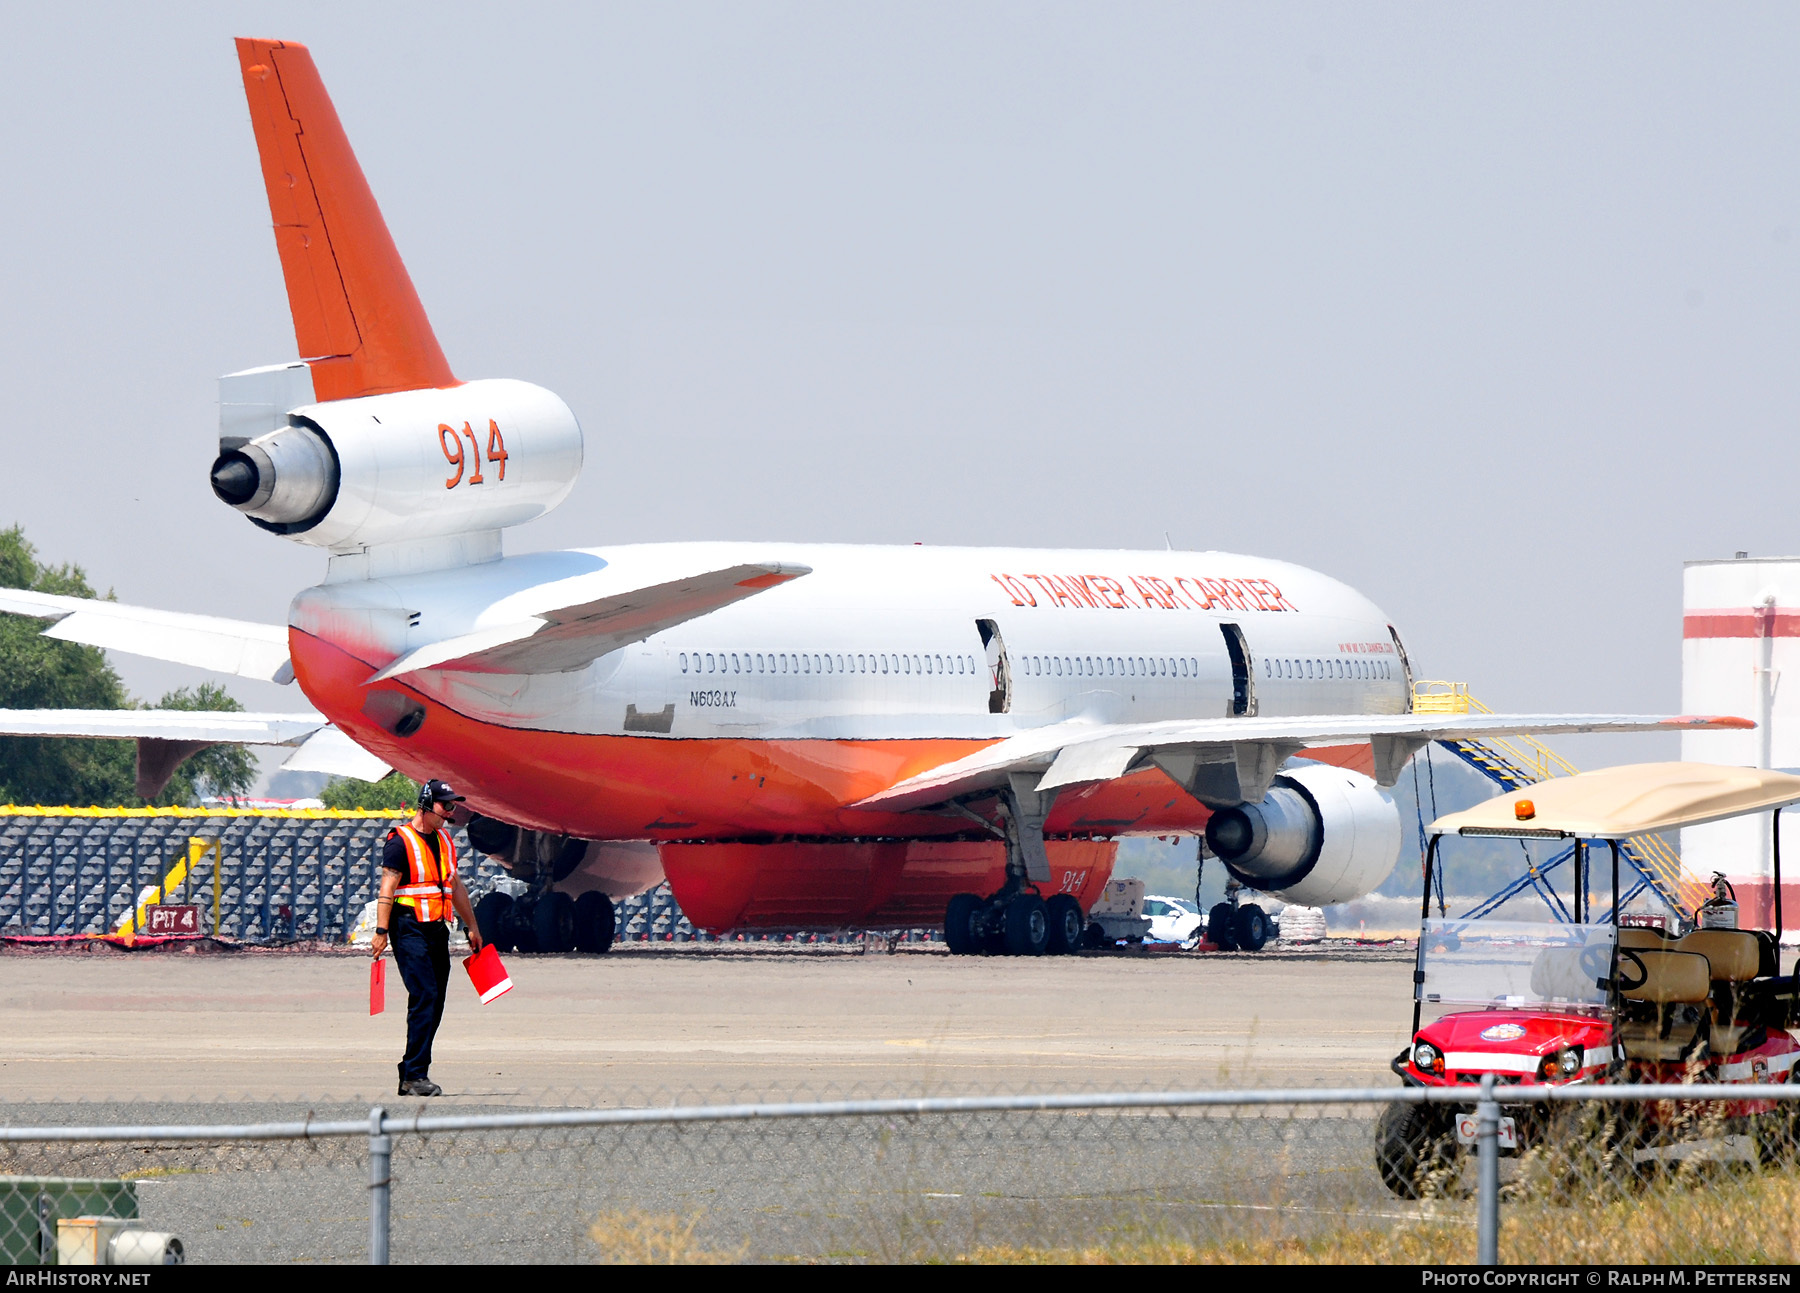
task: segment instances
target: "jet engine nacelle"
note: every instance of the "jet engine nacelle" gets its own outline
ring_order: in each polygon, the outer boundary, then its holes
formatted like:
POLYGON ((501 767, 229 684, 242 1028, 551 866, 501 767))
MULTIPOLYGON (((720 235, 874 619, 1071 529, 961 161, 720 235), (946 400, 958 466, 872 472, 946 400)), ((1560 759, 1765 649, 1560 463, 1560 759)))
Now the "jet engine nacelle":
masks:
POLYGON ((222 451, 211 470, 215 494, 264 528, 312 545, 343 551, 371 545, 501 528, 533 519, 553 509, 572 489, 583 461, 582 435, 573 413, 561 399, 541 387, 515 380, 487 379, 448 388, 407 391, 306 405, 289 412, 284 426, 222 451))
POLYGON ((1213 812, 1206 830, 1207 845, 1239 882, 1302 906, 1324 906, 1351 900, 1369 893, 1390 874, 1398 858, 1402 829, 1394 801, 1368 777, 1328 765, 1307 765, 1277 777, 1261 803, 1246 803, 1213 812))

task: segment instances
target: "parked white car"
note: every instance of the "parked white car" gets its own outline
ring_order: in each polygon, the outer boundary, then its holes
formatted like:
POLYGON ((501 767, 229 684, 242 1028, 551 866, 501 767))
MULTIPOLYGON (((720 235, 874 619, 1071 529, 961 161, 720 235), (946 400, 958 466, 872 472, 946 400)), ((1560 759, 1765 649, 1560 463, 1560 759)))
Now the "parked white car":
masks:
POLYGON ((1188 900, 1158 895, 1147 895, 1143 902, 1142 914, 1149 919, 1151 927, 1145 941, 1185 944, 1194 940, 1201 931, 1202 918, 1192 902, 1188 900))

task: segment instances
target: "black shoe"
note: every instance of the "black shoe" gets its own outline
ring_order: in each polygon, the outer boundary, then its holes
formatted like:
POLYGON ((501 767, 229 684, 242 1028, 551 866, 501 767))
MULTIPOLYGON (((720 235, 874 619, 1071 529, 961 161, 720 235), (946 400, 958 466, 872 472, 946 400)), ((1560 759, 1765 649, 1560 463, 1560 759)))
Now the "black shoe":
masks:
POLYGON ((442 1095, 442 1088, 429 1080, 421 1078, 401 1081, 398 1087, 398 1094, 404 1096, 433 1097, 442 1095))

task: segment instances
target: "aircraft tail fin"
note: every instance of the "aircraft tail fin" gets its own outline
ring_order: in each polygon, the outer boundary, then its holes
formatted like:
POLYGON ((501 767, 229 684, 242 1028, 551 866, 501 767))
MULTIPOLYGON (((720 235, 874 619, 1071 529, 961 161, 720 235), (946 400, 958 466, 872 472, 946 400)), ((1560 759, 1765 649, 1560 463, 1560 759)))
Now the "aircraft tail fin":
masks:
POLYGON ((294 43, 240 38, 236 42, 299 349, 311 368, 316 399, 323 401, 457 384, 307 48, 294 43))

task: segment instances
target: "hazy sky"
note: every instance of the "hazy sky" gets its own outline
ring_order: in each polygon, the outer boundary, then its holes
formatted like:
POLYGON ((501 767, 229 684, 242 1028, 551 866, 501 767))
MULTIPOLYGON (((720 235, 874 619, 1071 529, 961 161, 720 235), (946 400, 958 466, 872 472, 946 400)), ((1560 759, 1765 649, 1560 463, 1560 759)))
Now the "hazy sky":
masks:
MULTIPOLYGON (((1160 547, 1225 548, 1293 559, 1341 577, 1378 600, 1404 630, 1420 676, 1462 678, 1496 708, 1655 711, 1679 706, 1679 564, 1684 558, 1800 550, 1793 510, 1800 314, 1800 10, 1792 6, 912 4, 352 5, 12 6, 0 51, 5 439, 0 518, 130 602, 274 621, 324 566, 318 554, 255 530, 209 494, 218 373, 293 357, 294 345, 231 37, 249 33, 309 43, 456 373, 539 381, 568 399, 587 431, 587 471, 560 511, 509 536, 510 549, 686 538, 1160 547)), ((1570 743, 1576 759, 1673 756, 1674 741, 1570 743)), ((130 685, 147 695, 196 676, 118 656, 130 685)), ((231 682, 250 707, 296 708, 297 690, 231 682)))

